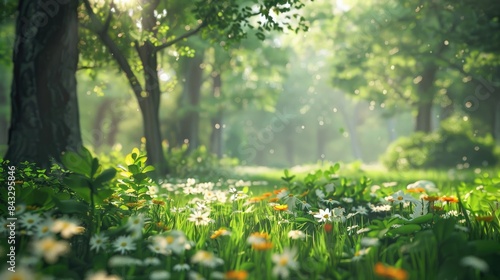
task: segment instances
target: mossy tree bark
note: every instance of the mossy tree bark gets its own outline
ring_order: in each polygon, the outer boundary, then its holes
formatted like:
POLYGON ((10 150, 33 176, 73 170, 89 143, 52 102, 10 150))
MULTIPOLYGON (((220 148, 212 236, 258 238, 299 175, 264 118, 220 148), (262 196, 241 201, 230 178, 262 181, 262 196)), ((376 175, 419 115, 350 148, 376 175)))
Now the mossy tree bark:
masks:
POLYGON ((62 1, 64 4, 55 1, 51 2, 20 0, 18 7, 18 16, 16 24, 16 39, 13 54, 14 69, 11 96, 12 115, 9 131, 8 148, 5 158, 15 164, 25 161, 34 162, 42 167, 49 167, 52 159, 59 162, 62 152, 69 150, 78 150, 82 145, 77 98, 75 73, 77 68, 78 58, 77 44, 78 40, 78 26, 77 11, 78 1, 74 0, 62 1))

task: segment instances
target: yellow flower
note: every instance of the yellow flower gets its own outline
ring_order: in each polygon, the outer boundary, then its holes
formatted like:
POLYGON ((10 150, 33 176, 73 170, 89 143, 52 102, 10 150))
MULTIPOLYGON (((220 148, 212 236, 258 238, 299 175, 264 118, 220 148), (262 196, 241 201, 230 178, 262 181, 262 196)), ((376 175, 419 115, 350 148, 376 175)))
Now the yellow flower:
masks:
POLYGON ((252 244, 252 248, 256 250, 262 251, 272 249, 273 245, 273 243, 271 242, 269 242, 265 241, 267 242, 257 243, 252 244))
POLYGON ((214 239, 220 236, 226 235, 230 235, 230 233, 227 229, 223 228, 221 228, 217 230, 211 235, 211 237, 209 238, 214 239))
POLYGON ((278 204, 280 205, 275 205, 274 204, 273 209, 279 211, 284 211, 288 210, 288 205, 285 204, 285 205, 278 204))

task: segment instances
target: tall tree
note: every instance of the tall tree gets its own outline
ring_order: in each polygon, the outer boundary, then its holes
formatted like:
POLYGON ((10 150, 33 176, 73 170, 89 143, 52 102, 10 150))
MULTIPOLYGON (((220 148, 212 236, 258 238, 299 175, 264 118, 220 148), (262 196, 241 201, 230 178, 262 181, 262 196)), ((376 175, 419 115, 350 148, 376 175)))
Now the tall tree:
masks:
POLYGON ((246 1, 176 1, 142 0, 138 1, 140 8, 138 12, 131 8, 121 7, 113 2, 103 1, 92 3, 88 0, 83 0, 88 15, 86 26, 96 34, 127 77, 140 106, 144 127, 144 134, 149 163, 157 167, 157 176, 168 172, 164 156, 159 121, 159 104, 161 92, 158 74, 159 68, 158 57, 162 52, 204 29, 206 34, 217 35, 220 44, 227 44, 226 41, 239 40, 245 37, 249 28, 257 29, 259 38, 265 38, 264 32, 274 30, 280 31, 287 28, 298 30, 305 28, 305 20, 293 11, 302 8, 304 4, 299 0, 293 0, 281 5, 278 1, 264 0, 257 3, 246 1), (266 20, 249 21, 254 17, 259 17, 266 20), (132 67, 136 61, 139 67, 132 67), (281 18, 286 14, 290 18, 281 18), (139 80, 139 74, 144 78, 139 80))
POLYGON ((77 48, 78 36, 77 0, 64 1, 64 5, 57 2, 19 0, 16 28, 16 37, 13 54, 14 69, 11 96, 12 117, 9 130, 8 149, 5 158, 14 163, 25 161, 34 162, 43 167, 48 167, 53 159, 58 161, 65 150, 77 150, 82 144, 79 121, 75 75, 78 59, 78 52, 77 48))

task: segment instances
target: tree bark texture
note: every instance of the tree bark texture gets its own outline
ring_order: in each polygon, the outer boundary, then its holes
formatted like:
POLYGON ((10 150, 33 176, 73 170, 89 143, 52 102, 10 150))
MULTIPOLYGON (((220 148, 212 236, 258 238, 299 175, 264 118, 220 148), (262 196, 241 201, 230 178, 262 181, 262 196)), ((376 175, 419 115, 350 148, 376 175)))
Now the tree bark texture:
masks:
POLYGON ((421 81, 418 83, 417 90, 418 94, 417 113, 415 127, 415 131, 421 131, 426 133, 430 133, 432 129, 432 112, 433 102, 435 95, 434 83, 436 78, 436 75, 438 68, 435 64, 430 64, 425 66, 421 81))
POLYGON ((11 97, 12 116, 9 130, 8 149, 5 158, 16 164, 23 161, 35 162, 42 167, 49 167, 52 158, 58 161, 64 151, 79 149, 82 145, 76 89, 76 80, 75 76, 78 60, 77 44, 78 40, 78 26, 77 11, 78 1, 74 0, 58 1, 37 1, 19 0, 18 15, 16 26, 16 39, 13 54, 14 70, 11 97))

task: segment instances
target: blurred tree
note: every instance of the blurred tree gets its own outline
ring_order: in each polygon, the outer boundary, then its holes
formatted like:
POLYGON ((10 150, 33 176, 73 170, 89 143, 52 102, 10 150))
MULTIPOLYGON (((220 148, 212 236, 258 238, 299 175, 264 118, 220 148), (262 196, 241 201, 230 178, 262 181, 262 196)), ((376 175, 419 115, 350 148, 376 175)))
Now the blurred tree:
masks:
POLYGON ((8 142, 9 146, 5 158, 15 164, 24 161, 34 162, 43 167, 49 167, 52 159, 59 161, 61 154, 67 150, 76 150, 81 147, 82 142, 80 133, 75 74, 78 60, 78 25, 77 12, 78 0, 65 1, 65 5, 55 1, 48 2, 19 0, 16 27, 16 38, 13 54, 14 71, 11 95, 12 113, 8 142))
MULTIPOLYGON (((281 31, 287 28, 296 30, 305 29, 305 19, 301 17, 294 11, 302 8, 304 4, 299 0, 288 1, 282 4, 278 1, 264 0, 257 3, 253 1, 172 1, 146 0, 138 1, 138 8, 127 7, 125 1, 110 2, 83 0, 87 16, 81 16, 86 27, 98 36, 100 40, 125 74, 138 101, 143 118, 146 147, 149 162, 157 168, 157 175, 163 174, 168 171, 164 157, 159 123, 160 85, 158 77, 158 54, 202 30, 208 35, 218 39, 220 43, 228 41, 240 40, 245 37, 249 28, 256 28, 259 39, 265 38, 264 32, 274 30, 281 31), (143 77, 142 81, 138 78, 139 72, 143 77)), ((189 49, 173 50, 175 56, 190 53, 189 49)), ((92 45, 89 39, 84 44, 92 45)), ((97 49, 93 45, 90 49, 97 49)))
MULTIPOLYGON (((392 110, 403 109, 409 105, 416 111, 415 124, 415 131, 428 132, 432 130, 432 108, 437 100, 447 96, 448 90, 454 83, 463 83, 467 80, 465 76, 474 76, 474 72, 466 67, 466 61, 471 57, 469 36, 479 27, 476 21, 479 11, 484 11, 485 7, 468 8, 465 0, 452 2, 443 0, 424 3, 415 0, 402 2, 398 1, 367 1, 357 2, 348 10, 334 20, 334 27, 331 31, 332 40, 337 42, 334 50, 337 54, 332 61, 335 86, 374 102, 392 110)), ((488 29, 489 34, 494 30, 488 29)))

